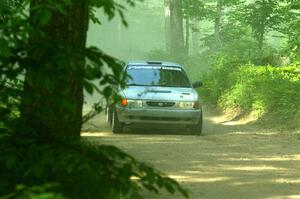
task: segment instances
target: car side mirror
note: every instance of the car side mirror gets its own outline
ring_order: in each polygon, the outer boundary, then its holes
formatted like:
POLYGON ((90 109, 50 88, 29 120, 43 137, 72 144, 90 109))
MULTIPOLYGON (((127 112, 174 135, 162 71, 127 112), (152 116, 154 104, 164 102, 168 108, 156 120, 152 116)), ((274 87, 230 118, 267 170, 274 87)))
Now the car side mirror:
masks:
POLYGON ((197 81, 192 84, 193 88, 198 88, 203 86, 203 83, 201 81, 197 81))

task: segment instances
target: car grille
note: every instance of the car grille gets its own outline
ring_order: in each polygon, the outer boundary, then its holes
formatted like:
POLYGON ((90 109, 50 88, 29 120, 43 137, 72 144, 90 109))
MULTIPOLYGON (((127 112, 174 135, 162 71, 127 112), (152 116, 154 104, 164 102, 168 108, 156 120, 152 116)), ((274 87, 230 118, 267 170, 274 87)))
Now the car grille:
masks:
POLYGON ((179 118, 173 117, 175 118, 171 117, 151 117, 147 116, 149 117, 145 116, 140 117, 138 116, 129 116, 130 119, 146 120, 151 121, 190 121, 193 119, 191 118, 179 118))
POLYGON ((192 119, 188 118, 179 118, 163 117, 140 117, 139 119, 143 120, 147 120, 160 121, 189 121, 192 119))
POLYGON ((175 102, 161 102, 153 101, 149 101, 145 103, 148 104, 146 105, 153 107, 171 107, 175 105, 175 102))

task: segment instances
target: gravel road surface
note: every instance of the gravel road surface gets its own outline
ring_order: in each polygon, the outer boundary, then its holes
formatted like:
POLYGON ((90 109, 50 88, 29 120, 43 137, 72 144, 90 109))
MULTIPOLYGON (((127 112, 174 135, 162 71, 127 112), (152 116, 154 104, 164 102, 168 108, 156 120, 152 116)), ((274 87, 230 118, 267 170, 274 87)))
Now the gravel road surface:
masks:
MULTIPOLYGON (((137 129, 133 131, 129 129, 127 133, 121 134, 112 134, 109 126, 105 124, 103 116, 99 116, 90 121, 82 135, 89 140, 98 144, 109 144, 117 146, 134 156, 138 159, 146 162, 178 181, 183 186, 189 189, 190 195, 192 199, 204 198, 215 199, 230 199, 234 198, 241 199, 300 199, 300 138, 295 135, 295 132, 280 132, 268 130, 263 130, 256 126, 246 124, 242 122, 226 121, 221 117, 206 116, 205 118, 203 135, 199 136, 187 135, 184 129, 179 129, 163 130, 147 128, 148 129, 137 129)), ((164 199, 183 198, 178 195, 173 196, 163 192, 161 195, 157 195, 145 192, 145 197, 151 199, 164 199)))

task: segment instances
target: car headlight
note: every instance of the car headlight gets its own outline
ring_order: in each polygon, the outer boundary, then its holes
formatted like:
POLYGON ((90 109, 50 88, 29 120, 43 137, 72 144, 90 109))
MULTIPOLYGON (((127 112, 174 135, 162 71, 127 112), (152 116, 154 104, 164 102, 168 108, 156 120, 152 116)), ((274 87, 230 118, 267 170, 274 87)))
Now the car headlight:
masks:
POLYGON ((198 109, 200 106, 198 102, 179 102, 178 105, 179 108, 186 109, 198 109))
POLYGON ((127 100, 127 106, 131 108, 139 108, 143 107, 143 101, 141 100, 127 100))

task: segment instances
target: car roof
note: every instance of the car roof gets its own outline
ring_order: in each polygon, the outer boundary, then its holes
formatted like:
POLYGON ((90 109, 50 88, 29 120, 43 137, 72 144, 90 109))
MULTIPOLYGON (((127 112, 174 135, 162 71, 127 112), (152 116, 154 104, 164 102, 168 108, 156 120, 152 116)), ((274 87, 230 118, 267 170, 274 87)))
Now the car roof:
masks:
POLYGON ((127 61, 127 66, 130 65, 138 66, 153 65, 167 66, 170 67, 178 67, 183 68, 183 66, 179 64, 173 62, 161 61, 129 61, 128 63, 127 61))

